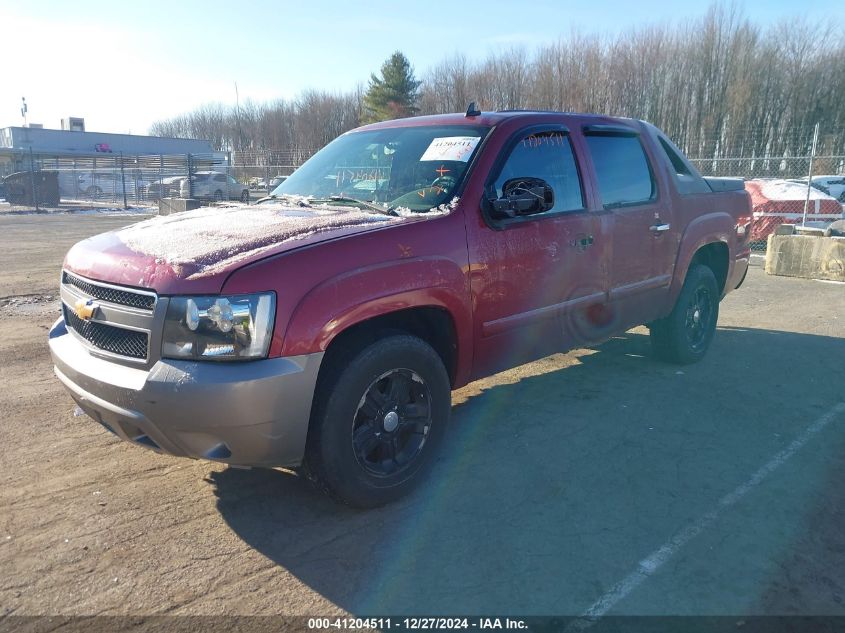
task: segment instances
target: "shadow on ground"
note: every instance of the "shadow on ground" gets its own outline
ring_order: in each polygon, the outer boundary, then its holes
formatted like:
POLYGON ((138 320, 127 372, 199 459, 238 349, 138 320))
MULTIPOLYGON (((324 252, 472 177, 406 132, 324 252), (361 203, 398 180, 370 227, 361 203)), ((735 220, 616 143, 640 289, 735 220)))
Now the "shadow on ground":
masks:
MULTIPOLYGON (((820 415, 843 398, 831 385, 845 357, 844 339, 755 329, 720 328, 709 356, 699 365, 679 368, 652 361, 647 336, 631 332, 594 348, 505 374, 453 409, 452 425, 442 455, 430 476, 411 497, 383 509, 365 512, 338 506, 295 476, 275 471, 227 470, 213 474, 221 516, 241 539, 334 603, 356 614, 578 614, 634 568, 639 560, 714 506, 719 498, 743 482, 820 415)), ((794 524, 778 525, 769 536, 767 558, 738 590, 736 581, 729 592, 714 584, 678 588, 680 598, 655 607, 658 613, 740 613, 772 592, 765 567, 789 556, 793 537, 817 511, 798 490, 760 486, 754 493, 764 503, 791 504, 794 524)), ((735 561, 749 554, 733 549, 728 534, 709 555, 717 578, 721 557, 735 561)), ((825 459, 797 475, 824 486, 831 475, 825 459)), ((803 597, 779 586, 778 596, 792 601, 790 613, 806 613, 803 597)), ((754 530, 768 529, 765 513, 741 518, 754 530)), ((840 587, 845 576, 845 565, 825 570, 840 587)), ((844 434, 840 423, 825 432, 839 443, 844 434)), ((842 605, 830 602, 831 612, 842 613, 842 605)))

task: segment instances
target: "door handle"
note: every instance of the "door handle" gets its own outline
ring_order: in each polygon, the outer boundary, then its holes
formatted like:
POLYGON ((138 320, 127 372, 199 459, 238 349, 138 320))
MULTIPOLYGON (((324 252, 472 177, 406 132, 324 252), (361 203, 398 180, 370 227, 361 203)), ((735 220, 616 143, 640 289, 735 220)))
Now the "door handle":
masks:
POLYGON ((662 233, 670 230, 671 226, 667 223, 663 223, 661 224, 656 224, 650 227, 650 231, 657 233, 662 233))
POLYGON ((592 245, 594 243, 594 239, 592 235, 588 235, 588 236, 581 238, 579 242, 581 247, 585 248, 592 245))

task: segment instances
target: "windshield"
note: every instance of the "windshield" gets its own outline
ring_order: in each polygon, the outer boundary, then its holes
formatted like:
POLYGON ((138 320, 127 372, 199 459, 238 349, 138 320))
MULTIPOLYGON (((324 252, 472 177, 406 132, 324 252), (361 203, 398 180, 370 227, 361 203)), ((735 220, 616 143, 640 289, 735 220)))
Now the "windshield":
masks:
POLYGON ((305 196, 318 200, 359 201, 383 205, 387 208, 405 207, 413 211, 423 212, 448 202, 454 197, 469 163, 490 128, 474 126, 427 126, 423 127, 392 128, 350 133, 339 137, 316 154, 273 190, 272 196, 305 196))

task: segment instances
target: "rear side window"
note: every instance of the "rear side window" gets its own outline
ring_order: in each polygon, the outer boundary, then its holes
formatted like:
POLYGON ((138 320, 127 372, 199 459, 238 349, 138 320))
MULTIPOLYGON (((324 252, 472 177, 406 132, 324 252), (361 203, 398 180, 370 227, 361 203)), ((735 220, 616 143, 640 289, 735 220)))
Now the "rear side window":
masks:
POLYGON ((701 193, 710 193, 710 188, 697 172, 682 156, 674 145, 661 135, 652 135, 657 139, 671 169, 674 175, 674 181, 678 191, 682 195, 701 193))
POLYGON ((656 188, 650 167, 639 137, 635 135, 609 134, 587 134, 586 139, 595 168, 601 200, 605 208, 641 204, 653 201, 656 197, 656 188))
POLYGON ((658 137, 659 142, 669 161, 677 176, 691 176, 692 174, 686 165, 680 157, 663 138, 658 137))
POLYGON ((525 177, 540 178, 546 181, 554 190, 555 200, 554 206, 548 213, 577 210, 584 207, 581 187, 574 155, 568 134, 558 131, 545 132, 530 134, 521 139, 512 150, 495 181, 496 195, 501 198, 505 182, 511 179, 525 177))

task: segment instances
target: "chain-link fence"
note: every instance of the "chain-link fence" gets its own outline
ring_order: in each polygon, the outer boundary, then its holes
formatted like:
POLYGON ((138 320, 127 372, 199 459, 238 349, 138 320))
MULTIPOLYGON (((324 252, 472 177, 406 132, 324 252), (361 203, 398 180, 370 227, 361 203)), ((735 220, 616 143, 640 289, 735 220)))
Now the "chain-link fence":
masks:
POLYGON ((316 149, 287 149, 283 150, 269 150, 239 151, 231 152, 232 170, 234 175, 241 183, 245 184, 254 192, 267 194, 316 152, 316 149))
POLYGON ((159 199, 164 197, 193 198, 212 201, 233 200, 248 202, 266 195, 317 151, 312 149, 277 150, 167 155, 163 154, 126 156, 118 154, 94 157, 26 156, 17 163, 28 168, 14 173, 0 164, 0 198, 14 210, 21 209, 70 210, 78 208, 113 208, 148 207, 154 213, 159 199))
MULTIPOLYGON (((159 198, 167 197, 196 198, 210 201, 235 200, 246 202, 265 196, 312 155, 315 149, 291 148, 282 150, 222 152, 209 154, 109 156, 82 158, 29 156, 30 169, 6 176, 0 194, 10 204, 21 208, 140 207, 155 212, 159 198)), ((845 200, 845 155, 815 155, 810 151, 804 156, 755 156, 690 159, 703 175, 742 178, 751 196, 754 213, 752 248, 765 251, 767 237, 781 222, 825 226, 842 217, 845 200)))
POLYGON ((690 160, 704 176, 733 177, 744 179, 752 201, 754 220, 752 231, 752 249, 762 251, 766 249, 767 238, 779 224, 786 223, 823 227, 838 219, 842 219, 845 200, 845 155, 809 156, 775 156, 704 159, 690 160))
POLYGON ((29 169, 12 173, 0 173, 0 197, 13 209, 72 210, 82 208, 148 208, 154 213, 159 199, 165 197, 197 197, 215 200, 249 200, 249 190, 235 179, 229 153, 158 155, 127 155, 118 154, 94 157, 77 157, 34 155, 21 162, 29 169))

